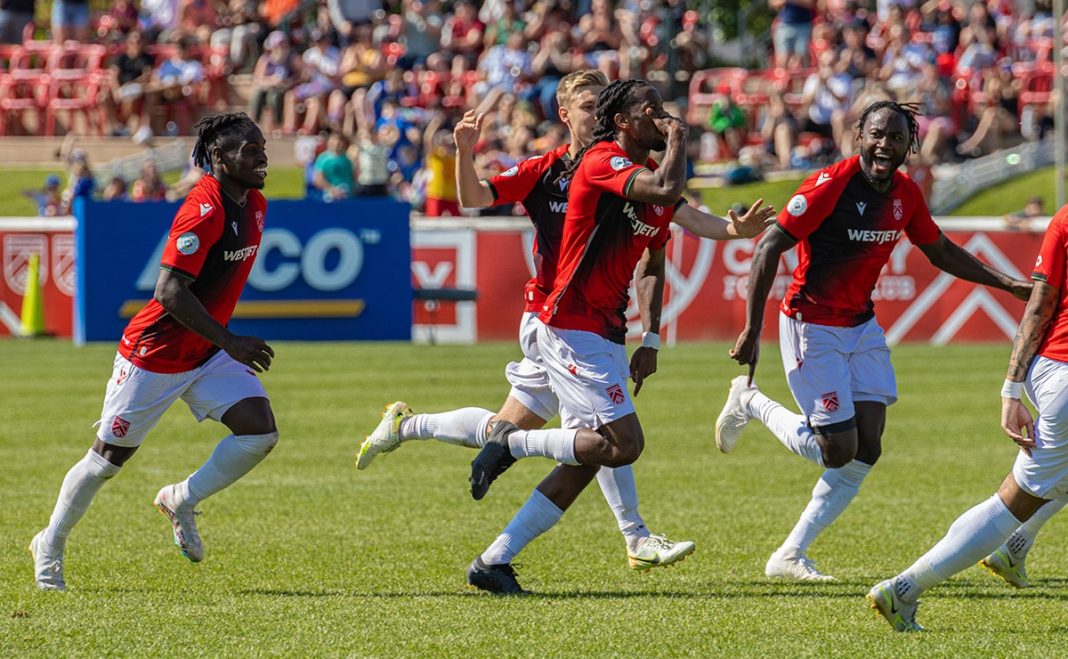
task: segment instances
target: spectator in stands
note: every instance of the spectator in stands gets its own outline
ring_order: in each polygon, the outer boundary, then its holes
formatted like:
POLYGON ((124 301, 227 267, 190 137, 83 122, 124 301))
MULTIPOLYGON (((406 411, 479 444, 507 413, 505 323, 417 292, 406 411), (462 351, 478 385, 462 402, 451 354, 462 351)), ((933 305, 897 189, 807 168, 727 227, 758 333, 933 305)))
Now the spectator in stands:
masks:
POLYGON ((340 61, 340 51, 330 43, 330 35, 315 28, 310 34, 311 45, 303 54, 300 81, 285 97, 285 108, 284 131, 288 134, 295 132, 303 134, 312 134, 320 123, 326 96, 338 86, 338 76, 340 61), (302 111, 304 116, 302 128, 298 131, 296 125, 298 119, 302 111))
POLYGON ((1031 221, 1036 218, 1043 218, 1048 216, 1044 209, 1044 199, 1040 196, 1032 196, 1023 209, 1004 216, 1004 220, 1008 229, 1013 230, 1029 230, 1031 221))
POLYGON ((879 62, 876 52, 866 42, 868 31, 867 23, 862 20, 855 20, 844 28, 842 34, 843 44, 840 50, 840 70, 855 79, 866 79, 873 75, 879 67, 879 62))
POLYGON ((809 48, 815 16, 816 0, 769 0, 769 7, 778 12, 772 29, 775 54, 775 65, 780 68, 784 67, 795 68, 809 65, 809 48))
POLYGON ((347 139, 339 132, 332 132, 327 139, 326 150, 317 157, 314 163, 313 185, 322 192, 322 200, 328 202, 345 199, 352 197, 354 186, 353 165, 345 153, 348 146, 347 139))
POLYGON ((174 38, 179 24, 179 0, 141 0, 141 26, 149 37, 148 41, 155 42, 174 38))
POLYGON ((453 75, 461 75, 466 71, 474 69, 483 46, 485 26, 478 18, 475 0, 458 0, 454 6, 454 14, 446 19, 443 27, 441 44, 444 58, 453 63, 452 70, 453 75))
POLYGON ((357 141, 353 148, 353 159, 356 164, 356 185, 353 196, 383 196, 388 194, 388 185, 390 177, 389 162, 391 147, 388 141, 393 136, 385 129, 375 132, 366 121, 360 124, 357 135, 357 141))
POLYGON ((960 143, 957 149, 963 155, 975 156, 984 155, 1017 143, 1022 139, 1020 132, 1019 104, 1020 80, 1013 75, 1012 62, 1006 59, 993 69, 984 70, 983 94, 977 104, 978 112, 978 121, 972 134, 968 139, 960 143))
POLYGON ((0 0, 0 43, 21 44, 27 27, 33 23, 34 17, 36 0, 0 0))
POLYGON ((880 76, 890 91, 899 97, 912 93, 922 74, 923 65, 934 58, 933 54, 926 45, 912 41, 910 31, 902 24, 896 24, 889 29, 889 42, 883 56, 883 65, 880 76))
POLYGON ((69 40, 73 40, 83 43, 88 42, 90 33, 89 27, 90 23, 90 9, 88 0, 53 0, 51 19, 52 34, 55 43, 61 44, 69 40))
POLYGON ((581 16, 575 28, 574 40, 584 54, 585 66, 598 69, 604 73, 610 80, 617 77, 620 59, 618 51, 623 44, 623 40, 615 18, 610 0, 593 0, 590 13, 581 16))
POLYGON ((203 65, 194 55, 193 50, 198 44, 193 37, 181 37, 177 41, 173 55, 159 64, 152 76, 145 102, 147 115, 154 107, 161 107, 172 112, 178 134, 188 134, 192 124, 193 115, 198 102, 204 75, 203 65))
POLYGON ((91 198, 95 190, 95 183, 86 152, 81 149, 74 149, 69 156, 68 184, 62 195, 62 202, 60 214, 66 215, 72 212, 74 201, 79 198, 87 200, 91 198))
POLYGON ((371 25, 374 14, 383 10, 382 0, 328 0, 327 5, 331 22, 340 37, 342 44, 347 44, 353 39, 356 28, 371 25))
POLYGON ((139 13, 134 0, 117 0, 110 3, 108 10, 98 18, 97 35, 101 38, 122 38, 138 28, 139 13))
POLYGON ((782 86, 776 85, 770 90, 768 106, 761 127, 761 137, 764 143, 766 153, 775 157, 779 169, 785 170, 790 168, 791 162, 791 156, 796 145, 799 131, 799 122, 784 100, 782 86))
POLYGON ((512 32, 505 45, 497 45, 485 50, 477 66, 483 81, 477 86, 476 94, 480 96, 488 95, 490 91, 496 90, 501 93, 515 93, 521 83, 529 79, 532 75, 533 58, 526 46, 522 32, 512 32))
POLYGON ((195 36, 198 42, 209 43, 212 34, 218 26, 219 15, 214 0, 181 0, 179 8, 179 29, 185 34, 195 36))
POLYGON ((847 128, 846 119, 852 93, 852 81, 847 74, 835 72, 836 56, 833 51, 828 50, 821 54, 819 68, 806 79, 802 94, 802 113, 804 118, 803 131, 818 133, 821 137, 832 139, 835 145, 842 145, 843 135, 847 128))
POLYGON ((138 130, 144 117, 144 97, 146 85, 151 81, 154 64, 154 58, 145 51, 144 33, 136 30, 126 36, 124 52, 115 59, 110 68, 110 77, 101 94, 102 105, 105 110, 109 126, 109 132, 113 135, 125 135, 138 130))
POLYGON ((126 201, 128 198, 126 181, 120 176, 114 176, 104 188, 101 194, 102 201, 126 201))
POLYGON ((924 64, 921 77, 911 95, 906 100, 920 105, 921 111, 916 117, 919 128, 920 150, 920 160, 931 165, 951 155, 951 140, 955 140, 956 128, 953 118, 952 90, 948 81, 939 75, 937 63, 933 60, 924 64))
POLYGON ((483 11, 491 7, 492 20, 480 15, 481 20, 485 23, 486 27, 483 43, 483 48, 488 49, 494 46, 503 45, 507 42, 509 35, 516 32, 523 33, 527 27, 525 22, 517 14, 515 4, 506 0, 496 3, 488 2, 484 4, 483 11))
POLYGON ((155 161, 148 160, 143 166, 140 174, 131 187, 130 197, 133 202, 159 201, 167 199, 167 187, 160 177, 155 161))
POLYGON ((262 117, 265 107, 271 110, 269 115, 272 120, 268 127, 276 131, 282 126, 285 95, 294 85, 298 76, 299 59, 292 49, 289 39, 282 31, 274 31, 268 35, 264 43, 265 52, 260 56, 253 72, 253 85, 250 102, 250 113, 253 120, 262 127, 266 126, 262 117))
POLYGON ((554 29, 545 34, 538 49, 531 62, 532 82, 530 90, 525 93, 525 98, 538 101, 542 118, 553 120, 557 115, 556 91, 560 78, 574 70, 574 59, 572 55, 570 32, 562 29, 554 29))
POLYGON ((350 41, 342 53, 339 65, 340 77, 340 87, 330 93, 327 106, 327 116, 332 130, 343 130, 347 136, 354 132, 354 112, 364 112, 365 98, 369 88, 385 76, 385 63, 382 51, 373 46, 371 24, 363 24, 353 29, 350 41))
POLYGON ((42 216, 52 217, 62 214, 63 203, 60 190, 61 178, 55 174, 49 174, 46 178, 42 190, 27 190, 22 193, 33 200, 37 207, 37 215, 42 216))
POLYGON ((711 108, 708 124, 710 129, 726 147, 727 155, 734 156, 738 154, 741 147, 745 144, 747 137, 747 120, 744 112, 733 100, 729 86, 724 85, 717 89, 717 94, 711 108))
POLYGON ((432 217, 461 215, 457 194, 455 172, 456 150, 451 130, 444 128, 444 116, 437 115, 428 123, 423 141, 425 150, 426 189, 425 196, 425 214, 432 217))
POLYGON ((441 35, 443 25, 441 8, 437 0, 402 0, 402 24, 399 41, 406 47, 405 55, 398 60, 398 65, 409 70, 417 66, 422 67, 429 56, 440 49, 441 35))
POLYGON ((257 45, 260 37, 264 30, 259 18, 256 0, 229 0, 227 11, 219 17, 218 22, 222 27, 211 34, 210 41, 213 50, 223 49, 229 52, 229 64, 235 72, 246 70, 256 62, 257 45))

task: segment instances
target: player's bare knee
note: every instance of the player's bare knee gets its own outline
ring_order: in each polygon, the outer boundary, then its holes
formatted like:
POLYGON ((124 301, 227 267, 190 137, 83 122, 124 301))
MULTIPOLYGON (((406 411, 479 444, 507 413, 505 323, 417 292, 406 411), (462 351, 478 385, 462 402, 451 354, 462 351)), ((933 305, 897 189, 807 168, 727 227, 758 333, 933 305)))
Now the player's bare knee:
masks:
POLYGON ((858 442, 855 417, 845 421, 818 427, 813 429, 818 435, 824 466, 833 469, 843 467, 857 457, 858 442))
POLYGON ((877 444, 873 446, 862 444, 858 447, 854 459, 870 466, 874 465, 881 456, 881 445, 877 444))

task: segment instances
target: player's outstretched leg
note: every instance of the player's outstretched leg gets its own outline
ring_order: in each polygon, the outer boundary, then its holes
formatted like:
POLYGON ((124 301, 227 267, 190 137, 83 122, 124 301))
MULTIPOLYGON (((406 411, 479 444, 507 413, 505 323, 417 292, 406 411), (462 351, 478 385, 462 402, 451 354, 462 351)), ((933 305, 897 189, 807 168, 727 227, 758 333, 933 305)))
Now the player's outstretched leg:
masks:
POLYGON ((758 390, 755 385, 750 385, 748 376, 738 376, 732 380, 726 402, 715 423, 715 439, 717 446, 721 452, 726 453, 732 451, 751 417, 748 408, 748 401, 758 390))
POLYGON ((694 551, 695 545, 690 541, 672 541, 664 536, 651 533, 639 512, 637 488, 632 464, 614 468, 602 467, 597 471, 596 478, 604 496, 615 516, 627 548, 628 565, 631 569, 644 572, 655 567, 666 567, 682 560, 694 551))
POLYGON ((173 541, 183 555, 192 562, 199 562, 203 560, 204 554, 202 542, 197 528, 195 516, 200 513, 194 510, 194 506, 188 503, 188 484, 184 482, 164 486, 157 494, 153 502, 158 511, 168 519, 172 525, 173 541), (186 493, 182 494, 183 487, 186 493))
POLYGON ((1025 566, 1025 561, 1037 535, 1044 524, 1068 504, 1068 498, 1059 498, 1051 500, 1040 508, 1010 536, 1008 540, 992 553, 980 561, 980 565, 994 575, 1002 579, 1016 588, 1026 588, 1030 586, 1025 566))
POLYGON ((484 497, 493 481, 517 461, 513 456, 509 447, 508 436, 519 429, 510 422, 501 420, 495 423, 485 445, 471 464, 470 489, 472 497, 476 500, 480 500, 484 497))
POLYGON ((377 455, 391 452, 401 444, 400 426, 403 420, 413 415, 412 409, 405 403, 401 401, 396 401, 386 406, 380 421, 370 435, 366 436, 359 448, 356 465, 358 469, 364 469, 368 467, 377 455))

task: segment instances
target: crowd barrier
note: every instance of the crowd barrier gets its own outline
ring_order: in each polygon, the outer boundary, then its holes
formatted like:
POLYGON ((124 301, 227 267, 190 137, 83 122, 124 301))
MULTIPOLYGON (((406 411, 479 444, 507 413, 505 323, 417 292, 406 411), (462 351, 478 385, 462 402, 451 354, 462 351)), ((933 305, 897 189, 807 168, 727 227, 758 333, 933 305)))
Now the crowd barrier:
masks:
MULTIPOLYGON (((464 343, 482 340, 515 340, 522 305, 521 288, 532 272, 530 252, 534 232, 523 218, 411 218, 409 235, 402 218, 385 209, 278 201, 271 204, 263 246, 234 324, 235 330, 277 339, 392 339, 464 343), (446 291, 442 299, 417 299, 412 289, 446 291)), ((85 259, 74 259, 73 219, 0 219, 4 274, 0 287, 0 334, 15 333, 30 252, 41 254, 46 329, 57 336, 72 336, 78 316, 86 319, 78 339, 115 341, 132 310, 151 295, 162 242, 175 206, 89 204, 87 226, 95 225, 93 213, 102 213, 100 231, 86 229, 86 241, 77 243, 85 259), (71 314, 73 296, 77 277, 85 301, 79 315, 71 314)), ((1008 294, 954 279, 930 266, 921 252, 902 239, 875 288, 876 312, 890 342, 1010 341, 1024 306, 1008 294)), ((674 226, 668 259, 662 333, 666 341, 733 340, 743 324, 748 273, 755 240, 703 241, 674 226)), ((1044 222, 1032 226, 1030 231, 1007 231, 1001 218, 938 218, 947 235, 984 260, 1015 277, 1028 277, 1040 246, 1044 222)), ((776 337, 775 307, 784 292, 797 258, 792 250, 784 256, 768 307, 765 337, 776 337)), ((632 335, 639 332, 636 306, 628 309, 632 335)))

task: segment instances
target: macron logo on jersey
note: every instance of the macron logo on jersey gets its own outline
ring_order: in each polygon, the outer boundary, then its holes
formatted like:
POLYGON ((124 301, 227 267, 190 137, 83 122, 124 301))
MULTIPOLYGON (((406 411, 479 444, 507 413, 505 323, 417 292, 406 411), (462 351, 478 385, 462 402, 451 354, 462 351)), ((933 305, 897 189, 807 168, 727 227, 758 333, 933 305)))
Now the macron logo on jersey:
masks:
POLYGON ((208 203, 202 203, 199 205, 200 213, 200 217, 204 217, 213 210, 213 206, 208 203))
POLYGON ((896 242, 904 235, 904 231, 884 230, 871 230, 847 229, 850 241, 861 242, 867 242, 879 244, 883 244, 889 242, 896 242))
POLYGON ((860 202, 856 202, 856 207, 860 215, 863 216, 867 206, 867 202, 860 202))
POLYGON ((815 183, 815 187, 818 187, 823 184, 831 180, 831 176, 825 172, 820 172, 815 183))
POLYGON ((623 210, 625 215, 630 219, 631 225, 635 236, 654 236, 658 234, 659 228, 647 224, 641 221, 638 216, 636 210, 632 204, 628 202, 625 205, 623 210))
POLYGON ((566 213, 568 206, 568 201, 549 201, 549 207, 551 212, 556 213, 566 213))
POLYGON ((237 250, 224 250, 223 257, 225 261, 243 261, 255 255, 259 245, 251 245, 237 250))

